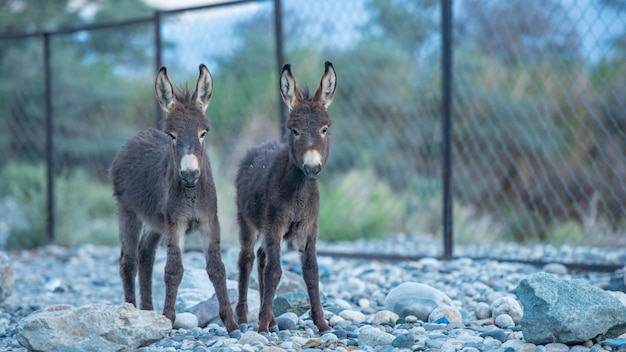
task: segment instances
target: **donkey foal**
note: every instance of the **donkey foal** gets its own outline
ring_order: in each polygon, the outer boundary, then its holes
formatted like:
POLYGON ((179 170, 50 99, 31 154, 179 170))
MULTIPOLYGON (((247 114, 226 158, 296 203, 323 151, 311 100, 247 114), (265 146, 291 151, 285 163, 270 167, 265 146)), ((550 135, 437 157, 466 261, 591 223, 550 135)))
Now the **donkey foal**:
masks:
POLYGON ((182 254, 185 234, 198 230, 201 234, 206 261, 206 271, 214 286, 219 303, 220 318, 229 332, 237 330, 227 293, 225 268, 221 259, 220 246, 220 227, 217 215, 216 191, 209 161, 205 153, 205 138, 210 128, 205 112, 212 94, 212 78, 205 65, 199 65, 200 74, 193 95, 186 89, 175 92, 163 66, 158 73, 155 84, 156 95, 161 107, 166 113, 163 131, 151 128, 139 132, 127 141, 115 158, 109 172, 117 202, 117 211, 121 246, 120 271, 126 301, 136 306, 135 289, 135 278, 138 272, 141 309, 152 310, 152 275, 156 249, 163 238, 167 248, 167 256, 164 278, 166 290, 163 314, 174 323, 176 317, 175 304, 178 287, 183 276, 182 254))
POLYGON ((269 142, 250 149, 240 164, 236 179, 238 219, 240 230, 239 236, 241 247, 238 261, 239 273, 239 297, 236 310, 239 324, 247 324, 247 293, 250 274, 254 259, 254 246, 258 236, 262 236, 262 241, 257 253, 259 284, 261 299, 259 318, 259 332, 268 332, 270 327, 274 330, 277 324, 273 312, 273 300, 282 272, 280 264, 281 244, 283 240, 293 241, 301 254, 303 277, 307 287, 311 309, 311 317, 321 333, 331 329, 324 319, 320 300, 318 267, 316 255, 316 243, 318 235, 317 221, 320 197, 316 180, 326 163, 329 153, 329 129, 331 122, 327 109, 331 102, 336 88, 336 74, 331 62, 325 62, 325 70, 315 94, 311 97, 307 89, 303 90, 298 89, 289 64, 284 66, 280 78, 280 91, 283 100, 290 110, 286 125, 288 131, 285 144, 269 142))

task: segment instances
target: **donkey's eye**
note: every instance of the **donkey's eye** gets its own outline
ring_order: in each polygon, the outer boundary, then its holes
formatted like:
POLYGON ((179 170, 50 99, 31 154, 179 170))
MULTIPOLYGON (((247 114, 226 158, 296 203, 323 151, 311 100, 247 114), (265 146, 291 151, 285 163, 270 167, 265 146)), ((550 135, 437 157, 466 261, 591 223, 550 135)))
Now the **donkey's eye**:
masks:
POLYGON ((208 131, 206 130, 205 130, 201 132, 199 136, 200 139, 204 139, 208 131))
POLYGON ((321 130, 321 134, 324 135, 326 135, 328 131, 329 127, 328 129, 328 126, 324 126, 321 130))
POLYGON ((300 134, 301 133, 297 130, 292 128, 291 131, 294 137, 298 137, 300 134))
POLYGON ((167 133, 167 134, 170 138, 171 140, 175 142, 177 138, 174 134, 170 133, 167 133))

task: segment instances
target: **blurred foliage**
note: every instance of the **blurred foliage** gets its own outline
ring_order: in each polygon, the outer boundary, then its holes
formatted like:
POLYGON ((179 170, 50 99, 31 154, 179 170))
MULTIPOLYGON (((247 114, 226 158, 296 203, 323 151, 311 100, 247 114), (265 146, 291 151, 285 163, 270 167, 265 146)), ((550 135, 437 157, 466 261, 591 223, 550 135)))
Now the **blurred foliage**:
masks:
POLYGON ((416 54, 421 48, 430 38, 437 28, 437 23, 439 7, 439 0, 421 0, 417 1, 395 0, 370 0, 365 2, 365 7, 369 11, 371 18, 368 26, 364 26, 363 30, 367 33, 368 37, 374 38, 377 42, 386 44, 394 48, 400 48, 410 54, 416 54))
POLYGON ((506 64, 529 63, 539 60, 575 60, 579 58, 581 39, 572 20, 568 16, 565 6, 561 0, 549 0, 530 2, 522 0, 495 1, 465 0, 462 3, 463 9, 455 27, 461 37, 465 39, 462 44, 475 45, 492 58, 506 64))
MULTIPOLYGON (((86 24, 94 24, 109 23, 113 21, 120 21, 152 16, 154 10, 138 0, 82 0, 78 1, 70 0, 0 0, 0 34, 20 34, 45 31, 50 32, 75 27, 86 24)), ((125 33, 118 31, 118 35, 115 40, 124 41, 125 33)), ((108 37, 107 42, 112 41, 108 37)))
POLYGON ((46 229, 46 222, 41 220, 47 218, 46 205, 46 197, 45 168, 42 163, 37 165, 15 164, 12 163, 3 167, 0 173, 0 177, 3 181, 0 185, 0 198, 13 198, 17 203, 26 220, 26 225, 13 228, 9 228, 9 235, 6 239, 6 246, 10 248, 14 247, 21 248, 34 248, 45 244, 47 240, 46 229))
MULTIPOLYGON (((70 174, 57 178, 55 188, 57 202, 55 207, 56 231, 57 235, 55 242, 61 245, 73 245, 89 243, 110 245, 117 243, 117 226, 114 214, 115 207, 110 188, 106 185, 92 179, 83 171, 79 169, 70 174)), ((34 165, 12 163, 5 166, 0 173, 0 177, 4 182, 0 184, 0 199, 10 198, 15 200, 19 204, 27 222, 27 226, 21 226, 9 229, 9 236, 5 245, 9 248, 34 248, 45 244, 47 240, 46 223, 40 220, 47 218, 46 201, 46 186, 45 169, 42 164, 34 165)))
MULTIPOLYGON (((460 238, 468 240, 481 231, 488 240, 553 241, 580 240, 593 231, 618 233, 626 203, 626 137, 625 30, 610 35, 607 54, 593 61, 582 48, 583 38, 563 1, 553 0, 530 2, 522 0, 500 1, 464 0, 455 5, 454 98, 454 158, 455 220, 460 238)), ((333 119, 331 156, 321 184, 323 209, 320 218, 320 236, 328 240, 376 237, 390 233, 422 231, 441 234, 441 161, 439 0, 372 0, 333 2, 334 13, 327 11, 328 1, 306 3, 285 0, 283 25, 285 52, 299 86, 318 87, 325 59, 333 62, 338 75, 338 90, 329 111, 333 119), (364 16, 347 40, 342 16, 356 16, 357 5, 364 16)), ((62 237, 73 231, 107 242, 111 212, 105 171, 119 146, 136 130, 155 125, 153 23, 139 23, 127 26, 51 35, 55 170, 58 180, 59 242, 73 242, 62 237), (87 207, 71 197, 70 188, 91 190, 74 193, 84 196, 87 207)), ((246 148, 268 138, 280 137, 278 75, 275 53, 273 9, 262 5, 258 11, 235 22, 229 48, 208 55, 216 88, 208 113, 212 123, 210 138, 213 165, 217 165, 226 210, 221 216, 232 216, 232 189, 227 187, 246 148)), ((43 171, 40 166, 45 153, 43 50, 42 37, 0 40, 0 114, 0 149, 5 157, 0 172, 7 177, 2 194, 22 200, 26 214, 34 214, 31 241, 22 245, 32 247, 42 241, 43 171)), ((153 11, 141 1, 101 0, 0 0, 0 34, 29 33, 153 16, 153 11)), ((165 52, 186 61, 185 53, 175 54, 179 41, 188 40, 180 29, 165 42, 165 52)), ((626 9, 622 0, 598 0, 597 5, 621 15, 626 9)), ((223 33, 196 33, 198 28, 188 29, 197 37, 211 41, 223 33)), ((194 83, 196 78, 177 71, 172 81, 194 83)), ((179 29, 186 24, 174 14, 166 15, 179 29)), ((199 39, 195 51, 206 51, 199 39)), ((227 237, 236 230, 227 224, 227 237)))
POLYGON ((325 241, 336 241, 355 240, 361 238, 378 238, 387 236, 392 228, 396 228, 404 217, 402 204, 397 201, 399 197, 385 183, 380 181, 371 171, 355 169, 331 182, 320 182, 320 192, 321 202, 319 220, 319 239, 325 241), (351 193, 352 197, 345 196, 351 193))

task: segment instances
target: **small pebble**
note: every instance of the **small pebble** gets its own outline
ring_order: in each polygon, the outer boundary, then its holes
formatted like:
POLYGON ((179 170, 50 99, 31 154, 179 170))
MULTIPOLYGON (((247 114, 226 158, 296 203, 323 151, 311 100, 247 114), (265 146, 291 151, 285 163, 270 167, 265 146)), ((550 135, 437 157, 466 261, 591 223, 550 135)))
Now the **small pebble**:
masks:
POLYGON ((173 326, 174 329, 183 329, 190 330, 198 326, 198 319, 194 314, 186 312, 181 312, 183 313, 177 313, 175 322, 173 326))
POLYGON ((545 265, 542 269, 542 271, 558 275, 568 275, 568 270, 566 266, 565 268, 565 265, 558 263, 550 263, 545 265))
POLYGON ((479 302, 476 306, 474 310, 477 319, 482 320, 480 319, 485 319, 490 318, 492 314, 490 306, 487 303, 483 302, 479 302))
POLYGON ((506 333, 502 330, 492 330, 480 334, 481 337, 489 337, 497 340, 501 342, 507 341, 506 340, 506 333))
POLYGON ((366 309, 370 307, 370 300, 369 300, 365 298, 360 298, 358 302, 359 307, 363 309, 366 309))
POLYGON ((412 315, 407 315, 404 319, 406 323, 414 323, 418 321, 418 318, 416 316, 412 315))
POLYGON ((515 324, 512 318, 507 314, 501 314, 496 317, 494 321, 496 326, 503 328, 508 328, 514 326, 515 324))
POLYGON ((398 336, 392 341, 392 345, 393 347, 402 348, 410 348, 414 345, 415 339, 413 335, 409 333, 405 333, 398 336))
POLYGON ((344 310, 338 314, 343 319, 357 323, 361 323, 361 322, 365 321, 366 317, 364 314, 358 311, 352 310, 344 310))

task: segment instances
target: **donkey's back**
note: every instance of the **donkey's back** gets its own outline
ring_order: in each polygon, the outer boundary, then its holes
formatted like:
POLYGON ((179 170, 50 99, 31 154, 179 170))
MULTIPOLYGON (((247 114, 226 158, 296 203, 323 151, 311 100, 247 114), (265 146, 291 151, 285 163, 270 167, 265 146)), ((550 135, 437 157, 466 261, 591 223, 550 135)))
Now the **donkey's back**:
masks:
POLYGON ((129 207, 140 213, 145 220, 153 217, 160 212, 159 206, 160 200, 164 197, 163 189, 154 185, 163 185, 168 162, 167 157, 171 143, 169 137, 162 131, 152 128, 148 128, 137 133, 125 143, 115 158, 109 171, 109 176, 112 182, 114 195, 120 205, 129 207))
POLYGON ((279 156, 287 151, 288 147, 280 142, 273 140, 249 149, 240 163, 235 182, 237 193, 237 199, 238 208, 242 210, 244 214, 250 218, 257 228, 261 226, 262 216, 264 211, 264 207, 267 203, 266 198, 269 191, 268 184, 272 169, 284 164, 278 162, 279 156))

